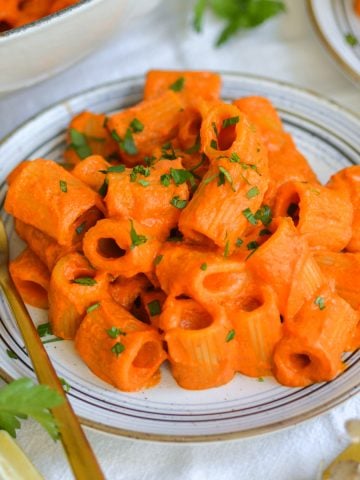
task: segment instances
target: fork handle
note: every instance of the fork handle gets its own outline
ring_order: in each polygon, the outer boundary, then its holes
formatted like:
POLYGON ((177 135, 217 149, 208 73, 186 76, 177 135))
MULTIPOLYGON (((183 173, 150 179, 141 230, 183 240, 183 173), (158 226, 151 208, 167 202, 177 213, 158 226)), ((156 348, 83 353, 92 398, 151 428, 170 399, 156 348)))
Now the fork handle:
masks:
POLYGON ((47 385, 57 391, 65 401, 60 406, 54 407, 51 411, 57 423, 61 441, 74 474, 77 480, 106 480, 102 472, 77 418, 69 402, 61 384, 29 314, 11 279, 7 273, 3 269, 0 273, 0 286, 4 295, 7 300, 11 313, 16 320, 27 350, 33 365, 37 378, 41 384, 47 385))

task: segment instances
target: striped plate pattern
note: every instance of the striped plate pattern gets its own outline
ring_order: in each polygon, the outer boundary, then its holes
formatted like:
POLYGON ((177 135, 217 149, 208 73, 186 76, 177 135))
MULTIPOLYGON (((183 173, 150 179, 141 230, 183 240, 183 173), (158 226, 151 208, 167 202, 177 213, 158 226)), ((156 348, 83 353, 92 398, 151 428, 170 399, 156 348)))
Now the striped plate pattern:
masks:
MULTIPOLYGON (((291 389, 280 386, 271 377, 261 380, 238 375, 227 386, 203 391, 186 391, 177 386, 166 365, 162 367, 162 379, 159 385, 151 389, 130 394, 118 391, 92 374, 77 355, 70 340, 45 344, 59 376, 72 385, 68 396, 76 412, 84 424, 111 433, 152 440, 193 442, 234 438, 256 435, 295 424, 322 412, 358 392, 360 383, 360 351, 348 354, 346 358, 347 369, 332 382, 318 384, 300 389, 291 389)), ((233 74, 223 74, 223 98, 230 99, 253 94, 268 96, 277 107, 288 131, 292 133, 300 150, 305 154, 322 181, 326 181, 332 173, 339 169, 359 162, 360 138, 360 121, 345 110, 309 92, 263 78, 233 74)), ((60 161, 64 145, 64 130, 73 115, 86 109, 101 112, 110 112, 130 105, 140 99, 143 86, 143 78, 132 78, 96 88, 64 101, 34 117, 4 140, 0 145, 0 200, 3 200, 6 188, 3 183, 7 175, 16 164, 27 158, 45 157, 60 161)), ((18 331, 9 313, 5 302, 0 300, 0 362, 3 377, 8 380, 22 376, 35 376, 18 331), (8 358, 7 349, 15 352, 19 359, 8 358)), ((2 211, 10 238, 12 256, 21 249, 21 243, 14 234, 11 219, 2 211)), ((31 308, 30 312, 36 324, 47 322, 46 312, 31 308)))
POLYGON ((353 7, 353 0, 308 0, 309 10, 316 30, 322 42, 338 65, 345 74, 360 86, 360 17, 355 14, 353 7), (345 39, 349 34, 357 40, 357 44, 352 45, 345 39))

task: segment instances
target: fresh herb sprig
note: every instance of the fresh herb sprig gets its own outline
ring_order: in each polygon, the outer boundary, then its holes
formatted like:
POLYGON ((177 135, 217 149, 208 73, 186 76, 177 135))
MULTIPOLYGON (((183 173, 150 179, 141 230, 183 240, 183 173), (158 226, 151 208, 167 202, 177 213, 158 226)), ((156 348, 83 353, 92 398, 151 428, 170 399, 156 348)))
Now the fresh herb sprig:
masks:
POLYGON ((0 391, 0 429, 6 430, 11 436, 16 437, 16 431, 21 425, 20 421, 31 417, 39 423, 50 435, 54 439, 58 439, 58 429, 54 418, 49 410, 61 404, 63 400, 59 393, 47 386, 34 384, 32 380, 28 378, 20 378, 1 388, 0 391))
POLYGON ((278 0, 197 0, 194 8, 193 27, 198 32, 202 31, 204 15, 207 9, 210 9, 216 16, 225 21, 225 25, 216 41, 216 47, 225 43, 234 35, 240 31, 256 27, 272 17, 280 13, 285 11, 285 6, 284 1, 278 0))

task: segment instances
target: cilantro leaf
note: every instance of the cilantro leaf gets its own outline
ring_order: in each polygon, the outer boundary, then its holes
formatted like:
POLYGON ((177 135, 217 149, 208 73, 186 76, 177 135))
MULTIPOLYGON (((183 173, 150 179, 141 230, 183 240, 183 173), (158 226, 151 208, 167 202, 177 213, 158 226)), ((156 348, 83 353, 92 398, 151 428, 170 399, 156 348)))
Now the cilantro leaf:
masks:
POLYGON ((169 89, 173 90, 175 92, 179 92, 183 90, 185 83, 185 78, 183 77, 179 77, 174 83, 169 86, 169 89))
POLYGON ((69 132, 71 141, 69 147, 73 149, 81 159, 84 159, 89 156, 93 153, 91 148, 88 143, 88 140, 85 134, 82 133, 73 128, 71 128, 69 132))
POLYGON ((25 419, 29 416, 39 422, 50 435, 54 439, 58 438, 58 430, 54 419, 49 409, 58 406, 63 402, 63 398, 56 391, 45 385, 35 385, 31 379, 25 378, 20 378, 1 388, 0 391, 0 429, 6 430, 11 436, 16 437, 16 429, 20 428, 20 423, 19 419, 25 419))
POLYGON ((143 244, 147 242, 147 237, 143 235, 138 235, 134 228, 133 221, 134 220, 130 220, 131 229, 130 230, 130 236, 132 244, 131 244, 130 248, 133 249, 138 246, 143 244))

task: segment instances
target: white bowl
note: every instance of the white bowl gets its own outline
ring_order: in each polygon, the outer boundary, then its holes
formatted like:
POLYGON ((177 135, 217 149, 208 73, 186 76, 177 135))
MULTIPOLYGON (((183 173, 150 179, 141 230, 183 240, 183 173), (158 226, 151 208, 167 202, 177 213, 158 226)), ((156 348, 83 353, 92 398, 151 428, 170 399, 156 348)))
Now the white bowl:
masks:
POLYGON ((123 24, 136 16, 145 14, 157 4, 159 0, 82 0, 80 3, 30 24, 11 30, 7 31, 0 35, 0 94, 26 87, 45 79, 65 69, 87 55, 112 34, 123 24))

